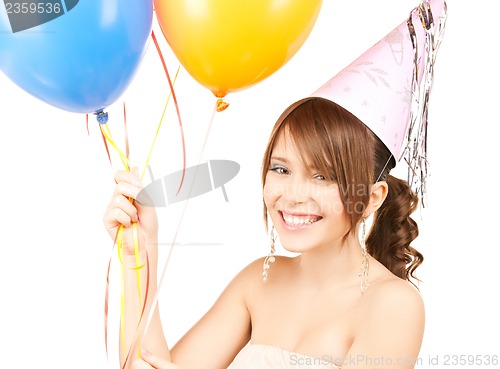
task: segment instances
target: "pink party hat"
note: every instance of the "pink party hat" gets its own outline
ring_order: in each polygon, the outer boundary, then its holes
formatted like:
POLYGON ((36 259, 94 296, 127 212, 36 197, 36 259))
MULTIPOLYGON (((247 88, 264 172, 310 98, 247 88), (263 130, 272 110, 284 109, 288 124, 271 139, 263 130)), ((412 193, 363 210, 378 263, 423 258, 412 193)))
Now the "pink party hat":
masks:
POLYGON ((411 11, 409 18, 311 95, 325 98, 335 102, 353 114, 375 133, 398 161, 404 156, 410 168, 408 181, 422 196, 425 191, 427 114, 429 94, 432 86, 435 57, 443 36, 447 12, 445 0, 423 0, 419 6, 411 11))

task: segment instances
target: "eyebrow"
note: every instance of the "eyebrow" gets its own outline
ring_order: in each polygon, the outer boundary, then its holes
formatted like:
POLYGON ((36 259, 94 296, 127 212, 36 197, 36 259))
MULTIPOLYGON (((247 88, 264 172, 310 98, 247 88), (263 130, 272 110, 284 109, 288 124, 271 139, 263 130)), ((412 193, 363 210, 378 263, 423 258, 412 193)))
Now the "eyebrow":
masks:
POLYGON ((269 159, 279 161, 286 163, 288 163, 288 160, 286 158, 275 156, 273 156, 269 159))

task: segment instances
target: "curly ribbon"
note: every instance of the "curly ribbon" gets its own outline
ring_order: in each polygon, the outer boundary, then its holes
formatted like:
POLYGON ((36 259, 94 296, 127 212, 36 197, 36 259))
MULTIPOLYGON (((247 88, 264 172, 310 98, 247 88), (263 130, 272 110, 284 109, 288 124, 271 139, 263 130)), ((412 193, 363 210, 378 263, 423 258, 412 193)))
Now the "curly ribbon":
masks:
MULTIPOLYGON (((168 96, 156 131, 142 172, 140 178, 143 179, 147 167, 148 167, 152 152, 158 136, 170 100, 174 95, 173 87, 177 79, 180 69, 180 65, 177 69, 173 82, 171 85, 171 91, 168 96)), ((143 306, 136 329, 136 332, 132 341, 131 346, 136 340, 138 343, 138 355, 140 358, 140 343, 138 335, 139 333, 139 327, 143 319, 146 305, 149 288, 149 260, 147 259, 148 271, 146 287, 146 292, 143 306)), ((181 130, 184 157, 186 152, 185 150, 184 137, 180 115, 175 98, 174 100, 181 130)), ((122 368, 125 368, 131 353, 131 347, 130 347, 123 364, 122 368)), ((134 237, 134 244, 136 259, 136 263, 138 263, 138 243, 136 243, 134 237)), ((160 50, 158 49, 159 54, 166 71, 166 66, 160 50)), ((152 311, 154 311, 155 307, 154 302, 153 304, 152 311)), ((143 332, 143 336, 145 335, 147 327, 143 332)), ((138 286, 140 286, 140 279, 138 279, 138 286)), ((185 172, 185 160, 183 170, 185 172)), ((122 316, 124 316, 124 312, 122 310, 122 316)), ((133 223, 135 228, 136 223, 133 223)), ((182 180, 180 185, 182 187, 182 180)), ((148 258, 147 253, 146 258, 148 258)))
POLYGON ((126 153, 125 151, 125 156, 129 159, 130 150, 129 149, 129 145, 128 130, 127 123, 126 106, 124 102, 123 107, 124 124, 125 142, 125 147, 126 153))
MULTIPOLYGON (((117 250, 120 263, 121 288, 120 293, 120 323, 121 339, 124 344, 125 342, 125 324, 124 320, 125 312, 125 285, 125 270, 123 256, 123 225, 120 225, 117 231, 114 244, 117 244, 117 250)), ((140 264, 139 255, 139 247, 137 227, 137 223, 133 222, 133 240, 135 261, 136 263, 135 267, 131 269, 136 271, 137 277, 137 291, 141 305, 140 309, 144 311, 147 300, 146 297, 142 303, 141 278, 140 271, 145 266, 140 264)), ((130 165, 129 154, 128 137, 126 137, 126 155, 122 153, 122 152, 111 137, 111 133, 107 124, 101 124, 100 125, 101 131, 107 142, 109 142, 119 155, 127 171, 131 169, 130 165)), ((108 354, 107 343, 107 328, 109 279, 109 266, 108 268, 107 285, 106 289, 105 308, 105 329, 106 351, 108 354)), ((138 340, 138 354, 140 358, 140 340, 138 340)), ((124 120, 126 136, 127 136, 126 119, 126 114, 124 120)), ((129 202, 133 202, 133 198, 129 198, 129 202)), ((149 269, 148 271, 148 281, 149 279, 149 269)), ((124 107, 124 113, 126 110, 124 105, 124 107)))
POLYGON ((170 89, 169 99, 171 93, 171 97, 172 96, 176 110, 177 115, 180 128, 181 137, 182 141, 183 155, 183 169, 181 179, 177 193, 177 195, 180 191, 184 182, 185 177, 186 163, 186 154, 184 133, 183 128, 182 121, 178 104, 177 99, 169 73, 160 47, 156 37, 154 31, 152 31, 151 36, 155 45, 157 51, 161 60, 163 68, 167 78, 170 89))
MULTIPOLYGON (((151 157, 153 149, 157 139, 163 121, 166 113, 167 107, 169 103, 173 93, 169 93, 158 125, 149 151, 147 157, 143 170, 141 174, 141 179, 143 179, 151 157)), ((184 156, 186 151, 185 149, 184 136, 182 124, 180 124, 182 140, 183 145, 182 145, 184 156)), ((180 69, 180 66, 179 66, 174 77, 173 85, 175 85, 180 69)), ((184 165, 183 169, 185 172, 185 165, 186 163, 184 159, 184 165)))
MULTIPOLYGON (((145 266, 140 264, 139 253, 139 247, 137 227, 137 223, 133 222, 133 233, 134 253, 136 266, 129 269, 137 271, 137 289, 140 302, 142 300, 141 312, 136 329, 136 333, 132 341, 124 361, 123 368, 125 368, 130 356, 133 345, 137 341, 138 353, 139 358, 141 355, 141 343, 138 337, 138 331, 143 318, 148 298, 149 286, 149 262, 147 252, 146 253, 147 277, 145 294, 143 300, 141 290, 141 280, 140 271, 145 266)), ((168 96, 152 143, 142 172, 140 178, 143 179, 145 171, 149 164, 153 149, 158 137, 161 126, 164 120, 166 110, 172 96, 175 104, 181 132, 183 153, 183 177, 179 186, 179 192, 183 184, 186 161, 185 141, 180 112, 173 87, 177 79, 180 68, 179 66, 172 83, 161 52, 158 47, 158 52, 160 57, 169 81, 170 91, 168 96)), ((118 154, 126 170, 129 171, 131 168, 129 157, 129 145, 126 114, 126 108, 124 103, 124 121, 126 153, 123 153, 113 139, 108 124, 108 114, 101 109, 94 113, 99 123, 100 128, 110 163, 111 159, 107 143, 111 145, 118 154)), ((125 308, 124 283, 125 278, 124 274, 123 247, 123 224, 118 229, 113 245, 117 245, 118 256, 120 261, 121 275, 120 316, 121 341, 125 343, 125 324, 124 320, 125 308)), ((105 303, 105 339, 106 353, 108 357, 108 334, 107 330, 108 326, 109 276, 112 258, 111 257, 108 267, 106 282, 105 303)), ((88 114, 87 116, 87 127, 88 125, 88 114)))
MULTIPOLYGON (((123 369, 125 368, 130 357, 131 351, 133 344, 136 340, 138 340, 137 336, 139 331, 139 328, 143 318, 149 293, 149 286, 150 280, 149 282, 150 277, 149 270, 149 258, 147 252, 146 253, 146 267, 148 271, 147 275, 146 284, 146 289, 144 298, 144 302, 141 310, 138 322, 136 327, 134 339, 132 341, 131 346, 124 361, 122 368, 123 369)), ((138 347, 138 357, 140 357, 140 344, 138 347)))
MULTIPOLYGON (((158 302, 159 294, 162 287, 167 268, 170 261, 173 250, 177 240, 178 234, 182 224, 189 201, 190 196, 189 195, 191 193, 196 177, 196 173, 194 178, 189 189, 188 195, 186 200, 172 241, 170 249, 168 253, 167 258, 163 267, 161 275, 158 282, 156 294, 154 295, 151 308, 147 317, 146 323, 143 332, 144 336, 145 335, 150 325, 153 315, 155 309, 158 302)), ((214 109, 209 122, 207 130, 198 161, 198 165, 200 164, 205 151, 206 146, 217 110, 214 109)))
MULTIPOLYGON (((182 136, 184 162, 182 179, 178 189, 180 190, 183 184, 186 161, 186 156, 184 136, 182 127, 182 123, 176 99, 174 94, 173 87, 178 76, 180 66, 177 70, 173 83, 171 83, 166 66, 154 34, 155 33, 151 33, 169 80, 169 84, 171 88, 171 92, 168 97, 156 132, 146 160, 146 163, 141 174, 141 179, 143 178, 151 156, 153 148, 159 133, 170 98, 173 97, 177 112, 182 136)), ((158 283, 157 291, 153 299, 152 304, 143 332, 142 336, 146 335, 148 329, 157 303, 159 294, 173 250, 187 208, 188 200, 187 200, 177 226, 176 232, 158 283)), ((121 341, 125 342, 124 331, 125 333, 124 310, 124 280, 123 257, 123 227, 121 226, 118 231, 114 244, 117 245, 121 268, 121 287, 122 291, 120 301, 121 319, 120 319, 121 341)), ((139 328, 144 316, 149 290, 149 260, 146 253, 147 277, 146 290, 136 331, 123 363, 122 369, 125 368, 130 358, 132 348, 135 342, 137 342, 138 348, 138 357, 140 357, 140 347, 139 328)), ((111 133, 107 124, 100 124, 102 134, 105 139, 116 151, 127 170, 130 170, 130 162, 128 156, 128 139, 126 139, 127 151, 124 155, 112 138, 111 133)), ((198 162, 201 162, 211 130, 216 112, 223 111, 229 104, 221 100, 223 104, 217 104, 211 116, 207 131, 198 162)), ((108 353, 107 344, 107 326, 108 312, 109 278, 111 259, 108 268, 105 304, 105 329, 106 353, 108 353)), ((136 268, 130 268, 138 271, 145 265, 140 265, 138 253, 138 243, 136 223, 133 223, 134 235, 134 248, 136 268)), ((140 274, 137 275, 139 297, 141 302, 140 281, 140 274)), ((126 111, 124 106, 124 114, 126 122, 126 111)), ((191 192, 194 182, 194 180, 189 190, 191 192)), ((102 116, 97 113, 98 118, 102 116)))
POLYGON ((407 22, 414 53, 414 67, 412 79, 412 99, 410 120, 407 145, 404 154, 409 168, 408 175, 408 182, 422 201, 422 206, 425 206, 426 181, 428 168, 427 155, 428 104, 434 78, 434 68, 437 52, 443 38, 447 15, 447 5, 444 1, 442 11, 435 24, 435 15, 431 9, 430 0, 424 0, 420 5, 412 11, 407 22), (425 34, 424 50, 419 50, 419 42, 413 21, 413 15, 417 12, 425 34))
MULTIPOLYGON (((173 238, 172 245, 170 248, 157 285, 157 291, 153 298, 152 303, 145 325, 143 332, 143 337, 147 333, 155 310, 163 283, 167 268, 169 264, 177 239, 186 211, 190 196, 188 195, 186 200, 173 238)), ((220 112, 226 109, 230 105, 221 99, 218 100, 210 119, 205 137, 197 164, 201 163, 205 150, 214 120, 216 112, 220 112)), ((177 108, 177 104, 172 85, 168 76, 168 72, 159 46, 153 31, 152 33, 152 37, 159 54, 172 90, 172 95, 177 108)), ((183 173, 178 193, 184 181, 185 161, 184 137, 183 139, 184 161, 183 173)), ((182 125, 178 109, 177 110, 178 116, 181 129, 182 131, 182 125)), ((193 180, 189 189, 189 194, 193 187, 195 180, 193 180)), ((127 361, 126 359, 123 368, 125 367, 127 361)), ((137 331, 135 337, 137 337, 138 333, 137 331)), ((141 321, 142 319, 142 313, 141 315, 141 321)))
MULTIPOLYGON (((124 103, 124 123, 125 139, 126 153, 124 155, 112 138, 111 133, 107 124, 108 120, 108 114, 100 110, 95 113, 100 124, 101 132, 106 139, 115 149, 119 155, 126 170, 130 172, 129 145, 126 112, 126 107, 124 103)), ((125 300, 124 289, 124 284, 125 274, 123 256, 123 225, 120 225, 117 232, 116 243, 117 244, 118 256, 120 260, 121 278, 120 309, 121 312, 120 317, 121 336, 122 342, 125 342, 124 329, 125 300)), ((142 301, 141 280, 140 271, 144 265, 140 265, 138 243, 137 224, 133 223, 133 238, 136 267, 131 269, 136 270, 137 278, 137 282, 139 301, 142 301)), ((140 356, 140 342, 138 342, 138 351, 140 356)), ((133 202, 133 198, 129 198, 129 202, 133 202)))

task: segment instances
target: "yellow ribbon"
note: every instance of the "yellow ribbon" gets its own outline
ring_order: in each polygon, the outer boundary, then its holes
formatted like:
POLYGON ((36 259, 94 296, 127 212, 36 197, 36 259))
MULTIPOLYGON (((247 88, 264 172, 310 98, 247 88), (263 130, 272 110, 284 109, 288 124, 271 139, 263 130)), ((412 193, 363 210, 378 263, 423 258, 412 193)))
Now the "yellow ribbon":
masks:
MULTIPOLYGON (((125 337, 125 324, 124 320, 125 312, 125 275, 123 255, 123 225, 120 225, 116 240, 118 255, 120 262, 121 282, 120 305, 120 319, 121 337, 124 349, 125 337)), ((135 262, 135 267, 130 269, 136 271, 138 296, 142 305, 141 279, 140 272, 144 265, 140 263, 139 250, 139 245, 137 223, 133 222, 132 226, 133 230, 133 239, 135 262)), ((110 127, 106 124, 99 124, 102 133, 106 140, 115 150, 118 154, 122 163, 127 171, 131 170, 130 160, 120 149, 112 138, 110 127)), ((145 172, 151 158, 153 149, 158 137, 161 126, 163 122, 168 105, 173 93, 170 91, 164 106, 162 114, 145 162, 140 178, 141 180, 144 178, 145 172)), ((141 358, 141 340, 138 336, 138 357, 141 358)), ((175 75, 174 84, 176 82, 180 68, 179 66, 175 75)), ((128 198, 131 203, 134 201, 133 198, 128 198)), ((143 307, 141 304, 141 311, 143 307)))

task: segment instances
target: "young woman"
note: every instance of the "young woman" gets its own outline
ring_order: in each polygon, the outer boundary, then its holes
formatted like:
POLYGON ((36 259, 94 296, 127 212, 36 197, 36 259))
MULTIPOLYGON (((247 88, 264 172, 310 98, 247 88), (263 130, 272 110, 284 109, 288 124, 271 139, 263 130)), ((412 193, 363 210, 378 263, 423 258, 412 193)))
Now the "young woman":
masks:
MULTIPOLYGON (((390 175, 389 171, 395 164, 392 154, 370 129, 345 109, 324 98, 312 97, 296 102, 283 113, 274 127, 264 157, 262 171, 264 207, 264 216, 271 221, 285 250, 301 253, 296 257, 275 257, 275 261, 259 259, 244 268, 230 283, 206 315, 170 350, 166 344, 158 312, 154 313, 152 322, 142 342, 141 358, 131 355, 131 368, 223 369, 232 364, 232 369, 297 368, 363 368, 382 367, 413 368, 418 356, 424 330, 424 307, 418 291, 409 281, 423 257, 409 244, 418 234, 417 226, 410 216, 418 200, 405 182, 390 175), (374 213, 373 228, 366 237, 364 220, 374 213)), ((150 296, 155 294, 157 224, 154 208, 128 202, 128 197, 135 198, 142 187, 136 172, 121 171, 116 174, 117 187, 103 219, 112 238, 122 223, 126 230, 126 263, 135 266, 131 232, 132 222, 137 222, 141 243, 141 258, 145 260, 146 250, 150 267, 150 296)), ((130 291, 126 307, 126 344, 130 345, 136 329, 140 303, 135 299, 137 284, 135 270, 128 270, 126 278, 126 290, 130 291)))
MULTIPOLYGON (((133 267, 126 272, 125 346, 133 348, 126 364, 135 369, 223 369, 231 365, 231 369, 407 368, 413 368, 417 362, 424 330, 424 306, 418 290, 410 281, 424 257, 410 245, 418 233, 417 224, 409 217, 417 205, 418 199, 406 182, 389 175, 401 155, 408 130, 411 141, 409 167, 416 172, 425 172, 421 165, 425 160, 425 129, 435 56, 443 35, 446 12, 445 0, 423 0, 404 22, 323 86, 312 96, 298 101, 285 110, 274 127, 264 156, 262 168, 264 215, 267 224, 271 221, 271 252, 268 257, 252 262, 232 280, 210 310, 170 350, 165 340, 157 307, 145 336, 141 338, 141 358, 137 360, 138 345, 134 338, 136 331, 142 332, 145 319, 137 329, 141 303, 137 298, 136 262, 132 242, 132 223, 137 224, 140 241, 140 259, 149 265, 150 297, 156 293, 157 243, 158 226, 154 209, 127 200, 136 197, 142 187, 136 172, 118 172, 115 178, 118 185, 103 219, 112 238, 122 224, 125 228, 125 262, 133 267), (298 253, 297 257, 274 257, 275 230, 284 249, 298 253), (371 230, 366 229, 365 219, 373 214, 371 230)), ((146 316, 152 307, 150 300, 146 309, 146 316)))

